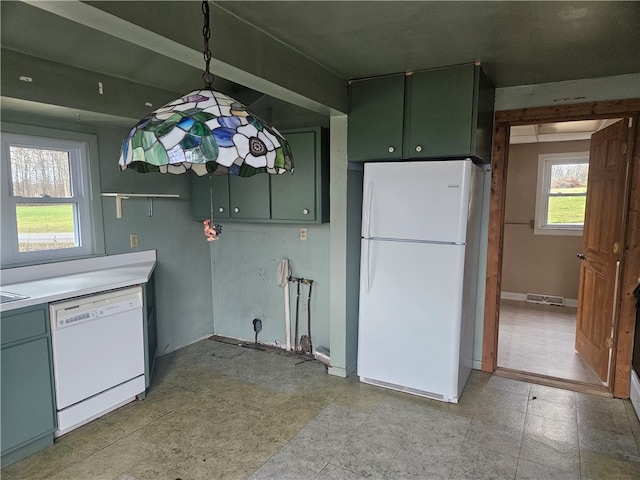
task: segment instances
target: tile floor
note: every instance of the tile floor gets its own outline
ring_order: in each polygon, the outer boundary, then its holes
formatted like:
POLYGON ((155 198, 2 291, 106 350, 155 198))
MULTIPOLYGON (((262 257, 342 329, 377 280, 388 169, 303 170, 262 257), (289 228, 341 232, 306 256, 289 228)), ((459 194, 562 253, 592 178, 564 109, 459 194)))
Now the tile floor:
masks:
POLYGON ((640 479, 640 424, 629 401, 594 396, 515 381, 474 371, 458 405, 452 405, 362 384, 354 376, 346 379, 328 376, 323 365, 269 352, 263 352, 209 340, 204 340, 159 359, 152 386, 145 400, 131 403, 58 439, 52 446, 2 470, 2 480, 31 479, 195 480, 200 479, 348 480, 363 479, 640 479))
POLYGON ((505 368, 600 385, 602 384, 591 369, 575 351, 575 329, 577 308, 572 307, 536 304, 513 300, 502 300, 500 306, 500 319, 498 341, 498 366, 505 368))

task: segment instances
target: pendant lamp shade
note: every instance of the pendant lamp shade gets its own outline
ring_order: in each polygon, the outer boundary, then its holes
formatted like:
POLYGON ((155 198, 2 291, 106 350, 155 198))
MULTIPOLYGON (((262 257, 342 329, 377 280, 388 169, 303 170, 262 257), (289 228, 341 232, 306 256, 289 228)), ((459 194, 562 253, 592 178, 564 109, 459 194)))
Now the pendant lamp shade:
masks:
POLYGON ((180 174, 190 169, 199 176, 210 174, 221 175, 227 174, 245 177, 260 173, 278 174, 293 173, 294 168, 290 145, 278 131, 250 113, 245 106, 225 94, 206 88, 193 91, 147 115, 132 129, 124 140, 119 161, 120 170, 130 168, 139 172, 154 172, 180 174))

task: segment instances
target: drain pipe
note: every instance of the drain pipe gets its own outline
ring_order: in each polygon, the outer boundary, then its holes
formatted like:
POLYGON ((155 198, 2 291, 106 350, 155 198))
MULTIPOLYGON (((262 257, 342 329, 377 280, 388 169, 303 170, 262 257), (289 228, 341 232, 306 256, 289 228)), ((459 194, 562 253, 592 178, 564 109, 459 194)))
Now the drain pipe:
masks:
POLYGON ((277 279, 279 287, 284 287, 284 302, 285 324, 285 336, 286 350, 291 351, 290 312, 290 301, 289 282, 289 278, 291 275, 291 270, 288 258, 283 258, 278 265, 277 270, 277 279))
POLYGON ((330 355, 329 350, 326 349, 321 347, 318 347, 315 352, 314 357, 315 355, 316 360, 328 366, 329 367, 331 366, 330 361, 330 355))

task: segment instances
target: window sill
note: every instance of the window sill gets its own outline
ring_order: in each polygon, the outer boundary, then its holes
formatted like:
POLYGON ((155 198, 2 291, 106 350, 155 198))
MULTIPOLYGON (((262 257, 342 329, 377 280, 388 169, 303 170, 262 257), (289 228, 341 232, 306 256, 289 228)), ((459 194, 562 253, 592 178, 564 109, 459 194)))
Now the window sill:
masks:
POLYGON ((534 228, 534 235, 543 235, 566 236, 583 236, 583 228, 578 229, 574 228, 534 228))

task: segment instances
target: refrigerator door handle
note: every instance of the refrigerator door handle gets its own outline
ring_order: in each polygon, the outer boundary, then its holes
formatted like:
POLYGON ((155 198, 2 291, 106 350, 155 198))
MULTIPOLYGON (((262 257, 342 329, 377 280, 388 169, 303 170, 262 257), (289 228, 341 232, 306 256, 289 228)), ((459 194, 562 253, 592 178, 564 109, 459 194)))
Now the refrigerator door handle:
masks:
POLYGON ((371 207, 372 203, 373 195, 373 182, 369 181, 366 188, 365 203, 363 209, 364 214, 363 231, 363 238, 370 238, 371 207))
POLYGON ((365 260, 363 264, 364 268, 363 274, 365 278, 364 277, 365 294, 369 294, 370 290, 370 241, 363 241, 363 247, 364 251, 362 253, 363 257, 365 260))

